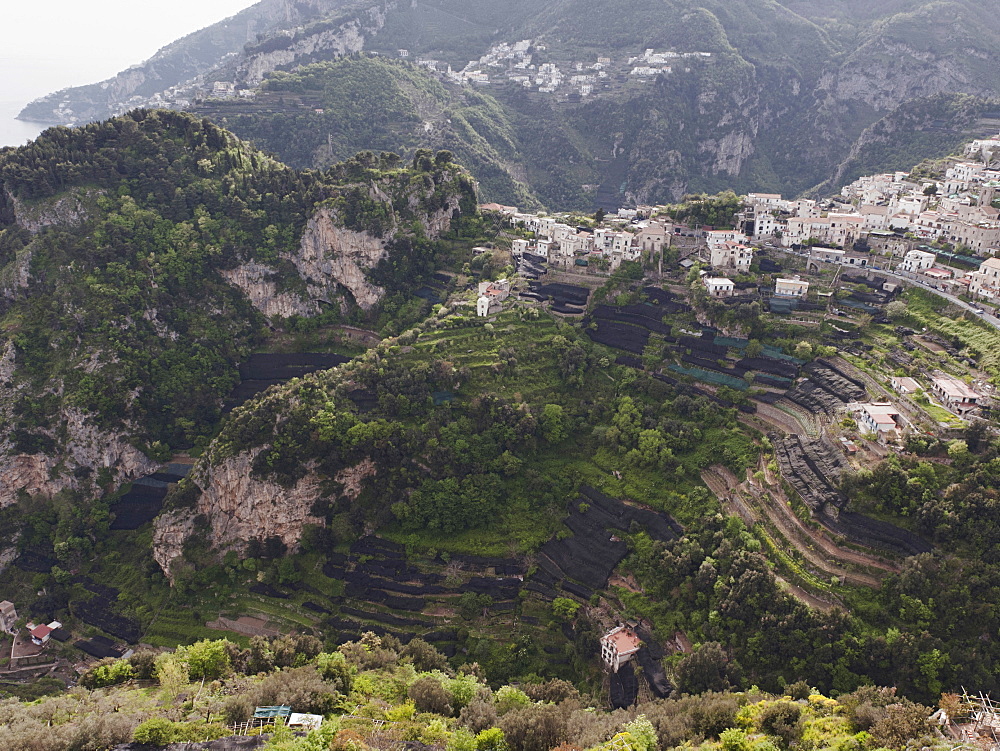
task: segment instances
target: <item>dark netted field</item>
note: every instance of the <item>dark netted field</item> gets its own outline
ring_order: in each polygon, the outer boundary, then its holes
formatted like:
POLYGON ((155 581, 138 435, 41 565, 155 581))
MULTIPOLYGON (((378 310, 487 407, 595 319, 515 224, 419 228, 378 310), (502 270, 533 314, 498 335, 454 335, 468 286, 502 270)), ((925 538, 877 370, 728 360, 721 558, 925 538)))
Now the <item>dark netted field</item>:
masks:
POLYGON ((587 598, 593 591, 604 587, 614 569, 627 553, 627 545, 617 537, 616 533, 628 532, 634 522, 644 527, 652 538, 665 541, 676 539, 683 529, 666 514, 625 504, 585 485, 581 490, 583 496, 571 505, 565 524, 574 534, 568 538, 551 540, 540 548, 538 565, 541 572, 528 584, 545 597, 554 594, 554 586, 565 580, 563 590, 587 598))
POLYGON ((640 327, 608 320, 598 319, 596 329, 587 328, 586 333, 595 342, 614 348, 641 355, 648 342, 650 334, 648 330, 640 327))

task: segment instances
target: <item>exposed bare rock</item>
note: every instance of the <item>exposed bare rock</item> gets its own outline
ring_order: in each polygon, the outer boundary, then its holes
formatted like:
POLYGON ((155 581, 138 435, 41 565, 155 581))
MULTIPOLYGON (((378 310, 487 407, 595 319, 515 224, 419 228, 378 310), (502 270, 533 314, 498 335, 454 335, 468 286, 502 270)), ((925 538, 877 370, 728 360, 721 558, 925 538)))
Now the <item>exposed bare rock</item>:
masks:
POLYGON ((364 481, 376 474, 377 468, 373 460, 366 458, 353 467, 346 468, 337 474, 335 478, 344 488, 343 493, 352 500, 356 500, 360 494, 364 481))
POLYGON ((172 580, 171 569, 171 563, 182 555, 184 542, 194 533, 194 521, 196 513, 190 509, 178 509, 163 514, 157 518, 154 525, 152 550, 154 558, 166 575, 172 580))
POLYGON ((326 58, 356 53, 364 49, 367 36, 377 34, 385 25, 387 9, 397 5, 393 1, 380 6, 373 6, 364 11, 356 18, 333 29, 325 29, 312 33, 288 33, 292 41, 280 49, 250 54, 237 68, 237 79, 252 85, 259 85, 266 75, 283 66, 294 64, 304 57, 309 58, 321 57, 326 58))
POLYGON ((0 454, 0 509, 16 502, 20 493, 50 497, 65 489, 79 487, 74 469, 84 467, 95 471, 105 469, 111 472, 113 485, 117 486, 155 471, 158 465, 129 443, 125 434, 103 431, 92 424, 84 413, 74 408, 62 412, 58 424, 64 425, 67 436, 63 449, 54 456, 43 454, 14 454, 8 441, 0 445, 0 449, 8 449, 0 454))
POLYGON ((96 200, 104 192, 99 190, 75 189, 52 198, 30 205, 12 195, 8 189, 7 194, 13 206, 16 224, 34 234, 49 226, 78 226, 86 221, 92 213, 92 209, 96 200))
POLYGON ((275 272, 272 268, 255 262, 248 262, 236 268, 222 271, 223 277, 231 284, 241 289, 253 305, 267 317, 277 316, 287 318, 296 315, 307 317, 318 314, 318 304, 311 300, 304 300, 297 295, 287 292, 278 292, 276 283, 273 279, 275 272))
POLYGON ((385 290, 370 283, 364 271, 372 268, 387 255, 384 241, 368 234, 338 227, 332 210, 323 208, 319 210, 308 223, 297 254, 288 257, 299 273, 307 281, 310 298, 334 303, 338 296, 338 285, 350 292, 359 307, 368 310, 380 301, 385 290))
POLYGON ((226 459, 213 467, 201 462, 192 474, 192 479, 202 491, 194 510, 167 513, 156 519, 154 536, 154 557, 169 576, 171 561, 179 555, 184 541, 193 531, 193 518, 203 514, 209 523, 208 538, 213 547, 220 551, 242 550, 248 540, 278 537, 291 549, 296 549, 306 524, 322 524, 324 519, 312 515, 311 509, 320 494, 320 480, 312 470, 291 488, 284 488, 274 483, 254 478, 252 471, 253 460, 261 449, 226 459))

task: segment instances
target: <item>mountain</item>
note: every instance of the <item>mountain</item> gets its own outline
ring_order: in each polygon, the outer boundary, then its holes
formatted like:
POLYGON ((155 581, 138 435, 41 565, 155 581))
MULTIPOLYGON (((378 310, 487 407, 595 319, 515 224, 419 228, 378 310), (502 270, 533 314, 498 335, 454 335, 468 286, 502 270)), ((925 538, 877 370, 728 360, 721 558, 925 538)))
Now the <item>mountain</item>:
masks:
POLYGON ((374 321, 385 314, 384 301, 399 309, 434 269, 439 238, 460 214, 475 212, 472 181, 444 154, 423 156, 410 168, 393 155, 366 154, 321 173, 293 171, 212 124, 181 113, 141 111, 78 129, 53 128, 29 146, 0 151, 0 439, 0 507, 10 505, 25 492, 55 494, 64 489, 109 488, 152 470, 169 446, 182 447, 213 431, 226 397, 238 382, 237 365, 268 336, 269 323, 306 318, 329 323, 374 321))
MULTIPOLYGON (((612 4, 586 0, 423 1, 299 3, 280 20, 277 4, 264 2, 228 21, 225 30, 246 22, 244 13, 269 18, 252 41, 228 55, 194 54, 195 34, 177 43, 131 74, 152 81, 141 93, 182 83, 181 76, 160 75, 160 56, 199 59, 199 82, 156 99, 222 118, 235 130, 297 167, 318 166, 346 157, 365 134, 380 148, 405 152, 422 133, 462 154, 488 199, 578 209, 678 200, 684 193, 728 188, 798 194, 823 184, 828 188, 876 167, 904 169, 920 159, 947 153, 968 137, 995 128, 1000 75, 994 61, 1000 23, 988 9, 970 0, 943 2, 841 3, 693 0, 626 1, 612 4), (438 63, 434 74, 425 67, 359 72, 359 65, 310 68, 293 98, 274 96, 289 81, 271 75, 362 52, 438 63), (255 103, 202 102, 214 81, 230 81, 238 92, 265 87, 255 103), (483 71, 490 82, 459 87, 444 75, 449 65, 456 71, 483 71), (874 128, 893 133, 893 144, 870 155, 874 128), (553 92, 535 80, 557 69, 560 76, 553 92), (369 109, 366 128, 356 129, 362 100, 369 109), (531 77, 529 88, 513 76, 531 77)), ((51 121, 99 118, 151 100, 115 94, 116 85, 103 85, 99 106, 91 88, 71 90, 32 104, 22 116, 51 121)), ((197 34, 222 33, 215 26, 197 34)))

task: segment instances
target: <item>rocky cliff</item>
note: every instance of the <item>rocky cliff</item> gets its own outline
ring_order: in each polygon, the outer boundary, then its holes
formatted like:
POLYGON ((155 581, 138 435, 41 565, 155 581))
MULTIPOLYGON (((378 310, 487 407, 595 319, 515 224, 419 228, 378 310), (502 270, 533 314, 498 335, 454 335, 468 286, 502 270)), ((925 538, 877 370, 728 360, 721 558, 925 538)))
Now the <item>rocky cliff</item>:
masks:
POLYGON ((339 290, 343 289, 349 292, 356 304, 364 310, 370 310, 382 297, 384 290, 370 283, 365 273, 387 256, 384 241, 363 232, 357 232, 337 226, 335 213, 329 209, 321 209, 309 220, 298 252, 287 257, 295 266, 300 276, 307 282, 310 298, 329 303, 340 297, 339 290))

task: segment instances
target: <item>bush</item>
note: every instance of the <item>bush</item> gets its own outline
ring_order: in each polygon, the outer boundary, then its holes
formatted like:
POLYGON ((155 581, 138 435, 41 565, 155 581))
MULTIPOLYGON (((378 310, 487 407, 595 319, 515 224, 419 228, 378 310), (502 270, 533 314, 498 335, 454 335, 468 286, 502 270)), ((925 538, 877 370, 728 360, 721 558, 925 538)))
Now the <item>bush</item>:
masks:
POLYGON ((119 660, 112 658, 107 658, 97 663, 80 677, 80 685, 90 689, 102 688, 123 683, 136 677, 136 672, 129 660, 119 660))
POLYGON ((136 727, 133 733, 133 738, 136 742, 151 745, 163 746, 173 742, 174 738, 174 723, 166 718, 157 717, 148 719, 136 727))
POLYGON ((422 712, 428 712, 448 716, 452 714, 451 696, 438 679, 429 676, 417 679, 409 688, 408 692, 409 696, 414 702, 418 710, 422 712))
POLYGON ((785 747, 789 747, 801 736, 801 706, 790 702, 778 702, 765 707, 758 718, 760 729, 769 735, 780 738, 785 747))

